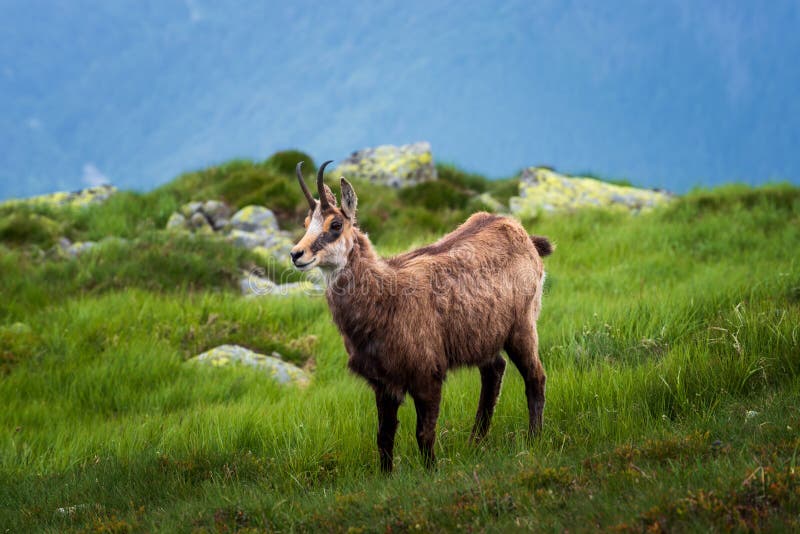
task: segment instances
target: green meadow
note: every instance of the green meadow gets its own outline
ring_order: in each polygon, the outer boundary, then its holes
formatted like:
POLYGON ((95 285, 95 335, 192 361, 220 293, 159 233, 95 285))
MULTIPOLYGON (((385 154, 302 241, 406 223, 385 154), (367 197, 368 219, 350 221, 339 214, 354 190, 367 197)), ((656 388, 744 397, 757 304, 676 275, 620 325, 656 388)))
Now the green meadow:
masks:
MULTIPOLYGON (((542 215, 522 222, 531 233, 549 236, 558 248, 545 262, 548 275, 539 327, 542 360, 548 375, 544 431, 529 441, 523 383, 510 364, 489 435, 478 447, 467 442, 480 392, 477 369, 455 370, 447 379, 437 434, 437 469, 425 471, 417 453, 412 399, 401 406, 394 475, 378 473, 374 396, 365 383, 347 373, 344 347, 322 296, 243 298, 237 283, 242 271, 262 266, 274 280, 300 279, 279 261, 266 265, 249 252, 207 237, 173 234, 162 229, 171 213, 188 200, 221 198, 236 208, 256 202, 274 210, 282 227, 300 236, 305 203, 293 176, 294 163, 309 156, 287 151, 262 162, 236 161, 182 176, 151 193, 120 192, 104 203, 79 209, 0 204, 0 532, 197 532, 324 531, 358 532, 535 530, 540 531, 732 531, 800 530, 800 189, 788 185, 736 186, 690 192, 667 206, 637 215, 596 210, 542 215), (226 342, 266 353, 277 350, 288 360, 314 369, 312 385, 304 389, 272 383, 269 377, 245 368, 213 368, 185 363, 192 356, 226 342), (62 258, 51 251, 60 236, 104 241, 78 258, 62 258)), ((477 197, 486 191, 503 203, 518 190, 515 179, 490 181, 448 165, 439 165, 440 180, 399 191, 358 182, 360 225, 386 256, 433 241, 484 207, 477 197)))

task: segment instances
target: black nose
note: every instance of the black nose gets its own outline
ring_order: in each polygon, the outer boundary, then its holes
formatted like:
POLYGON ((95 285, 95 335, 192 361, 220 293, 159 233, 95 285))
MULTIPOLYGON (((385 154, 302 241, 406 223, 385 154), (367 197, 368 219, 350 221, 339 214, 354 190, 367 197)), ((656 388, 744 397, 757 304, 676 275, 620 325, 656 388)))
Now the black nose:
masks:
POLYGON ((293 262, 296 263, 299 258, 304 254, 304 251, 297 251, 295 252, 290 252, 290 256, 291 256, 293 262))

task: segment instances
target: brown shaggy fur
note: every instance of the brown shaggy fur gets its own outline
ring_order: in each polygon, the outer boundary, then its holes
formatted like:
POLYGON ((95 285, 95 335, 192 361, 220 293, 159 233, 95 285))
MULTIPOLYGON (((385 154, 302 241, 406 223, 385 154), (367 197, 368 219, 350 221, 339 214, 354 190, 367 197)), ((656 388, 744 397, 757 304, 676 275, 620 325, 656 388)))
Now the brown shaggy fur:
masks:
MULTIPOLYGON (((344 179, 349 204, 340 209, 333 204, 324 214, 313 212, 327 229, 334 219, 344 222, 339 238, 349 246, 345 263, 328 272, 329 285, 326 294, 333 318, 344 340, 349 357, 348 368, 367 380, 375 391, 379 422, 377 439, 382 470, 391 472, 398 409, 406 393, 413 397, 417 415, 416 439, 426 466, 433 467, 435 431, 443 385, 448 370, 461 366, 477 366, 481 373, 482 388, 471 439, 478 441, 486 434, 500 390, 506 364, 500 350, 505 350, 525 381, 531 435, 541 430, 546 377, 538 355, 537 319, 540 311, 544 272, 541 257, 553 252, 547 238, 529 235, 516 220, 487 213, 474 214, 462 226, 435 243, 385 260, 377 256, 367 236, 355 226, 355 194, 344 179)), ((325 256, 308 259, 308 243, 318 243, 322 234, 313 235, 307 221, 308 233, 293 250, 294 261, 325 267, 325 256)))

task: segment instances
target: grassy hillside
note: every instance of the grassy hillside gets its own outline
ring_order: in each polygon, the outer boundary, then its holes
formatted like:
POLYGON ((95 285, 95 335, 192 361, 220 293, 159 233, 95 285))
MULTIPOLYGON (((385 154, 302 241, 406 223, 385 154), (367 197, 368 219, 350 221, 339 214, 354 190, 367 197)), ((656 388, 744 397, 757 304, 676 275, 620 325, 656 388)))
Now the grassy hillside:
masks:
MULTIPOLYGON (((237 208, 256 201, 274 209, 284 229, 299 231, 304 202, 291 173, 297 154, 279 154, 262 163, 236 162, 182 176, 150 194, 122 193, 82 211, 0 206, 0 528, 29 530, 226 532, 276 530, 391 531, 452 529, 620 530, 797 529, 800 523, 800 407, 800 190, 788 186, 738 187, 695 192, 660 210, 636 216, 591 210, 524 221, 528 230, 551 237, 559 248, 546 261, 548 280, 540 323, 541 355, 549 377, 543 436, 528 444, 522 380, 510 366, 491 430, 480 448, 467 443, 480 388, 477 370, 452 372, 446 384, 437 440, 438 470, 430 474, 421 467, 413 434, 413 402, 401 407, 394 476, 377 474, 376 419, 371 390, 346 372, 344 347, 321 297, 243 299, 236 288, 236 274, 260 261, 247 252, 213 240, 177 236, 161 231, 171 211, 191 199, 222 198, 237 208), (280 386, 246 369, 212 369, 183 364, 187 358, 221 343, 237 343, 262 352, 277 350, 296 364, 315 363, 314 383, 306 390, 280 386), (49 249, 60 235, 76 240, 115 237, 76 259, 59 258, 49 249)), ((441 182, 398 191, 357 183, 361 223, 382 253, 389 254, 435 239, 482 206, 476 196, 484 191, 504 200, 517 189, 513 180, 492 182, 440 165, 441 182)))

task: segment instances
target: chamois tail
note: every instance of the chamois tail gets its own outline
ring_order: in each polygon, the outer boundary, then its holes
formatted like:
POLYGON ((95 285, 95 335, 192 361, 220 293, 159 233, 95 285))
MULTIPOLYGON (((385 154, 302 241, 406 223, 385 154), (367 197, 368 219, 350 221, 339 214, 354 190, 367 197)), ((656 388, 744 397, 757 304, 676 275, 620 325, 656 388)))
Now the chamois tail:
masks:
POLYGON ((529 235, 530 239, 537 250, 540 256, 543 257, 550 255, 553 251, 555 247, 550 241, 549 239, 543 236, 529 235))

